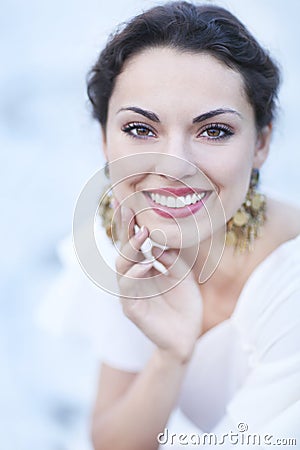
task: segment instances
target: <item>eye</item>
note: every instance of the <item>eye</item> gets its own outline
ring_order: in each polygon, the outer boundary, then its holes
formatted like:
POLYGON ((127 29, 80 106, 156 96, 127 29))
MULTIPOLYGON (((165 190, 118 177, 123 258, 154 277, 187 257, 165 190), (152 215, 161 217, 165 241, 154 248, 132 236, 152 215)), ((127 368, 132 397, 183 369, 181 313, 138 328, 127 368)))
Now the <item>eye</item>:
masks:
POLYGON ((223 136, 225 132, 223 131, 225 130, 221 130, 217 128, 212 128, 205 131, 205 132, 208 137, 212 137, 214 138, 223 136))
POLYGON ((133 122, 135 123, 130 123, 122 127, 122 131, 130 136, 134 138, 142 138, 154 137, 156 136, 154 132, 150 127, 145 125, 146 124, 139 123, 133 122))
POLYGON ((214 140, 225 139, 229 137, 234 134, 231 128, 228 126, 224 124, 210 124, 204 127, 198 135, 199 136, 201 136, 210 140, 214 140))

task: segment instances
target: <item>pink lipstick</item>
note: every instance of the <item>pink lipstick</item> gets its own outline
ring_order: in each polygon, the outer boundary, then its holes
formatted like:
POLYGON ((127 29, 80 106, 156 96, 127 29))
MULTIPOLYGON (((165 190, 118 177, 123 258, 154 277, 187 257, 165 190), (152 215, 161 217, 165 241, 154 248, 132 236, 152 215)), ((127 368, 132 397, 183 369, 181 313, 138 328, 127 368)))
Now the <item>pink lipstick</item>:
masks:
POLYGON ((203 207, 204 203, 208 198, 212 191, 204 190, 196 188, 182 187, 178 188, 170 187, 154 189, 144 191, 144 193, 148 202, 154 211, 159 215, 166 218, 183 218, 196 213, 203 207))

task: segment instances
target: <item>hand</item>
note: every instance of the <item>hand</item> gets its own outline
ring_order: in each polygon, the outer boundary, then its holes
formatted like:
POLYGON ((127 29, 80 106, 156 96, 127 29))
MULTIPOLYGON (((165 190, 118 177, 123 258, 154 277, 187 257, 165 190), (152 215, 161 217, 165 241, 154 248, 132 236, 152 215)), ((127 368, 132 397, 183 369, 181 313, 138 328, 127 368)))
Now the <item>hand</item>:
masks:
POLYGON ((149 230, 143 226, 135 236, 134 231, 135 222, 133 213, 130 209, 122 207, 122 226, 120 254, 116 261, 116 266, 120 291, 121 301, 125 315, 131 319, 151 341, 161 349, 182 362, 188 361, 192 355, 195 343, 200 334, 202 322, 202 301, 199 287, 192 273, 186 263, 179 256, 177 250, 167 250, 163 251, 157 247, 153 249, 153 255, 165 266, 168 271, 167 275, 159 273, 153 266, 153 262, 144 262, 144 257, 140 249, 143 243, 149 235, 149 230))

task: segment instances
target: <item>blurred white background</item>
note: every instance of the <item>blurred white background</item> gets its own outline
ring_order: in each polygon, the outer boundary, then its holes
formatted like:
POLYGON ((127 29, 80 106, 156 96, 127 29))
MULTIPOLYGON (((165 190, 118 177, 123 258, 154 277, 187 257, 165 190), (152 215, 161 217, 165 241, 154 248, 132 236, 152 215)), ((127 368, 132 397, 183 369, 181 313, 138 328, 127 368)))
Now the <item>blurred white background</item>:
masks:
MULTIPOLYGON (((99 127, 91 118, 85 90, 85 76, 109 34, 118 23, 159 2, 130 0, 97 0, 51 0, 39 1, 3 0, 1 4, 0 31, 1 66, 0 73, 0 138, 1 160, 1 239, 0 360, 0 424, 1 448, 7 450, 85 450, 91 448, 88 439, 88 414, 94 393, 98 362, 84 341, 73 338, 59 338, 38 327, 34 314, 52 282, 62 270, 56 251, 58 243, 71 232, 72 213, 76 199, 84 183, 102 164, 99 127)), ((271 52, 282 66, 284 80, 280 96, 281 108, 273 141, 271 156, 262 174, 264 187, 299 205, 299 178, 300 156, 298 149, 298 106, 300 98, 299 82, 300 2, 296 0, 219 0, 218 4, 226 6, 239 17, 271 52)))

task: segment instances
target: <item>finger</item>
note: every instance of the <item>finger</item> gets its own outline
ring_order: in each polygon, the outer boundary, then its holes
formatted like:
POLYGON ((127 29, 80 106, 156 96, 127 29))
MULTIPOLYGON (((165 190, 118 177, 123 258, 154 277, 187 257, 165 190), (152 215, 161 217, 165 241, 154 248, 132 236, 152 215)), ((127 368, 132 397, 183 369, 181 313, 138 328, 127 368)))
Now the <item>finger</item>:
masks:
POLYGON ((165 265, 168 268, 172 266, 175 262, 178 257, 178 253, 179 254, 177 250, 163 250, 157 247, 153 247, 152 252, 153 257, 158 261, 165 265))
POLYGON ((153 266, 153 262, 147 261, 143 262, 142 262, 132 265, 131 267, 126 273, 123 278, 124 279, 128 278, 126 279, 130 280, 134 279, 136 280, 141 278, 145 278, 145 276, 150 270, 153 266))
POLYGON ((121 211, 121 234, 120 239, 121 243, 121 247, 125 245, 134 234, 134 226, 135 222, 134 217, 134 213, 131 209, 126 207, 122 204, 121 211))
POLYGON ((137 234, 132 236, 130 240, 120 249, 120 255, 116 261, 116 269, 119 274, 124 274, 130 269, 132 265, 142 261, 144 258, 144 256, 140 250, 141 247, 147 238, 149 234, 149 232, 147 228, 143 226, 138 232, 137 234))
POLYGON ((152 262, 144 262, 132 265, 130 269, 126 273, 126 274, 121 277, 119 281, 120 295, 124 297, 140 297, 141 290, 138 281, 142 281, 145 278, 149 278, 150 274, 148 273, 151 271, 153 264, 152 262))
POLYGON ((120 237, 122 227, 121 226, 121 211, 120 204, 116 197, 114 193, 113 194, 111 201, 111 206, 113 209, 113 226, 112 228, 113 234, 112 236, 114 241, 118 241, 120 237))
POLYGON ((167 250, 163 251, 155 246, 152 251, 153 256, 167 269, 167 273, 177 278, 181 278, 189 273, 190 269, 186 262, 180 256, 178 250, 167 250))

